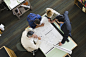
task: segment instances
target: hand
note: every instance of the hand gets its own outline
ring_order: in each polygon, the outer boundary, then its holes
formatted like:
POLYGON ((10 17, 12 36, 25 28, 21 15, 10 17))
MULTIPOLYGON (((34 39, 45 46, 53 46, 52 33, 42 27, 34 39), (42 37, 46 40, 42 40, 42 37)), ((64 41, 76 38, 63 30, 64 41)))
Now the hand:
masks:
POLYGON ((35 34, 34 33, 34 38, 38 38, 39 37, 35 34))
POLYGON ((41 26, 44 26, 44 23, 42 23, 41 26))
POLYGON ((52 20, 50 19, 47 20, 51 23, 54 23, 56 21, 54 20, 50 21, 52 20))
POLYGON ((51 23, 54 23, 55 21, 56 20, 52 20, 51 23))
POLYGON ((41 27, 45 26, 44 25, 44 24, 43 22, 40 26, 39 23, 36 27, 36 28, 41 27))
POLYGON ((51 24, 51 20, 49 19, 48 20, 51 24))
POLYGON ((59 42, 59 46, 62 46, 62 44, 63 43, 59 42))
POLYGON ((39 38, 38 36, 38 40, 41 40, 40 36, 39 38))

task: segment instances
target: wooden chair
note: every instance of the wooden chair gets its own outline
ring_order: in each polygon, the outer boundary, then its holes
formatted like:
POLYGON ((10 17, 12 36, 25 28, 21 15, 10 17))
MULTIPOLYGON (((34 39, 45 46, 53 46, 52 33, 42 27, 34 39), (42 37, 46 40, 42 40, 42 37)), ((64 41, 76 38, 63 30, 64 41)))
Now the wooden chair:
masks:
POLYGON ((17 57, 13 50, 10 49, 4 46, 3 45, 0 49, 0 57, 17 57))

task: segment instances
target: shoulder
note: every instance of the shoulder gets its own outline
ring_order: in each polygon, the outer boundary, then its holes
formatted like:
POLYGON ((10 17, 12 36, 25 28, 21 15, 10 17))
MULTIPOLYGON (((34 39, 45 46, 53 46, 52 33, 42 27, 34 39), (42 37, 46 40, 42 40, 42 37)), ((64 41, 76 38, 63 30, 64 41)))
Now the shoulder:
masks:
POLYGON ((42 18, 41 17, 38 13, 37 16, 38 18, 42 18))
POLYGON ((33 29, 31 28, 27 28, 23 31, 22 35, 26 35, 28 31, 33 31, 33 29))
POLYGON ((65 11, 64 14, 64 18, 66 23, 70 24, 70 21, 68 15, 68 11, 65 11))
POLYGON ((70 12, 66 11, 65 10, 64 14, 68 14, 70 12))

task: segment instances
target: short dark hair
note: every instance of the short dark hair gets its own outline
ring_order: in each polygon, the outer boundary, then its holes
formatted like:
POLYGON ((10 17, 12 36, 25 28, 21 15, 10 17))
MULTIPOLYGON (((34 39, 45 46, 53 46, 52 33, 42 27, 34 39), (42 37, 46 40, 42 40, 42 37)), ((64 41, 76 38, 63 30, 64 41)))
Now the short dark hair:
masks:
POLYGON ((63 15, 60 15, 55 18, 58 19, 59 22, 64 22, 65 20, 63 15))
POLYGON ((27 36, 28 37, 33 35, 35 33, 32 31, 28 31, 27 36))
POLYGON ((34 23, 35 21, 35 24, 40 24, 40 20, 39 19, 35 19, 34 23))

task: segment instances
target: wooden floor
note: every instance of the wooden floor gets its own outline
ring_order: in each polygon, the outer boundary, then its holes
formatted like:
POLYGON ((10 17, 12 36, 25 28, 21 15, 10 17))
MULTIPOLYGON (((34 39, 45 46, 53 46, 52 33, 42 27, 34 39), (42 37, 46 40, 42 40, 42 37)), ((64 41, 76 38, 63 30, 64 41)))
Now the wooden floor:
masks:
MULTIPOLYGON (((27 52, 22 52, 17 50, 16 45, 16 44, 20 42, 21 38, 22 31, 24 31, 24 30, 28 25, 28 23, 26 19, 28 14, 31 13, 33 13, 43 15, 45 13, 45 9, 49 7, 53 8, 54 9, 60 13, 63 14, 65 10, 69 11, 69 16, 70 20, 72 23, 72 35, 73 39, 77 44, 78 46, 74 49, 72 55, 70 56, 75 57, 86 57, 86 43, 85 45, 86 41, 86 14, 81 11, 75 4, 74 6, 74 0, 30 0, 31 4, 33 8, 33 10, 31 11, 26 12, 21 18, 19 21, 18 18, 14 15, 13 14, 11 11, 4 10, 3 12, 0 12, 0 23, 3 23, 5 26, 5 30, 0 38, 0 47, 5 45, 6 46, 14 51, 18 57, 33 57, 31 53, 27 52)), ((45 57, 41 51, 40 50, 36 53, 36 57, 45 57)), ((55 56, 58 57, 60 56, 55 56)))

